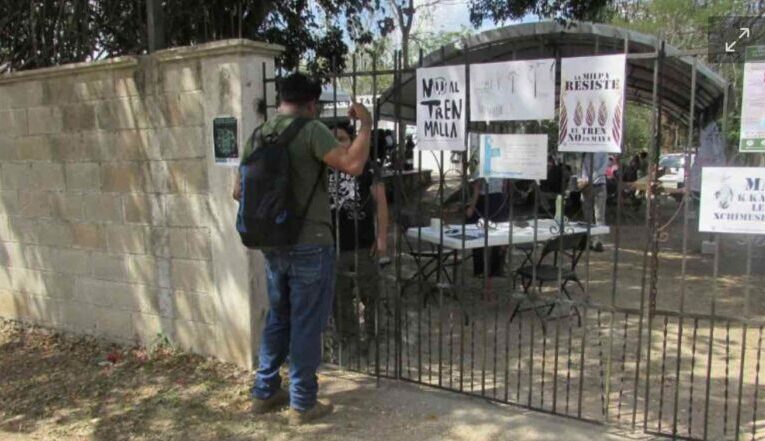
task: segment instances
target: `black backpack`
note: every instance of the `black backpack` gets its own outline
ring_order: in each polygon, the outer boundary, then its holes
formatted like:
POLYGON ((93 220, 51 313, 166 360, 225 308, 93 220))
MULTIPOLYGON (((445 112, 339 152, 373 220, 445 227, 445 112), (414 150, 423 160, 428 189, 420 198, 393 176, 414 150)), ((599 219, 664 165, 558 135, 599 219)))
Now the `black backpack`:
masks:
POLYGON ((324 175, 324 166, 321 167, 306 205, 297 216, 290 179, 290 160, 288 146, 310 119, 296 118, 284 131, 278 134, 261 135, 260 128, 255 129, 249 141, 253 148, 250 154, 240 165, 241 193, 236 225, 243 244, 249 248, 283 247, 293 245, 297 242, 309 207, 316 189, 324 175))

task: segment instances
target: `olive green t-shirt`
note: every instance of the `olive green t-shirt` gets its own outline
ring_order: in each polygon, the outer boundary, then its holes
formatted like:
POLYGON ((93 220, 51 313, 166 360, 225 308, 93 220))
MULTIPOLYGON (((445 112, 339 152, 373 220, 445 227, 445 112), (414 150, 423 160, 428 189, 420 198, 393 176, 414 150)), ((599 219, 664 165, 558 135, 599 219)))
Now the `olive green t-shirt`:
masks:
MULTIPOLYGON (((331 228, 331 219, 327 186, 326 168, 323 163, 324 156, 339 144, 332 133, 323 123, 313 119, 305 125, 289 145, 290 167, 290 180, 294 198, 293 211, 301 216, 307 204, 310 203, 298 242, 300 244, 332 245, 334 243, 331 228), (316 185, 313 198, 309 201, 314 185, 316 185), (323 175, 316 184, 318 175, 321 171, 323 175)), ((289 115, 279 114, 265 122, 260 131, 263 136, 284 131, 295 118, 289 115)), ((243 150, 242 159, 247 158, 251 152, 252 144, 247 141, 243 150)))

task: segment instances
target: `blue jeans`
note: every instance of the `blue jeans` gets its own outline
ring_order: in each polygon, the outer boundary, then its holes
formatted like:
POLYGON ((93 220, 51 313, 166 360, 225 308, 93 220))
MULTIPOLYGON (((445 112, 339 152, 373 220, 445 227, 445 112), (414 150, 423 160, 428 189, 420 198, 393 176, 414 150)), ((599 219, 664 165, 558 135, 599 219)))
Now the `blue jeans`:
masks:
POLYGON ((280 367, 289 355, 290 365, 290 406, 299 411, 305 411, 315 406, 318 388, 316 373, 321 361, 322 341, 321 335, 327 324, 332 310, 335 260, 333 246, 307 245, 297 245, 292 247, 265 252, 268 293, 270 305, 262 337, 259 355, 259 366, 252 391, 253 396, 257 399, 268 399, 281 388, 280 367))

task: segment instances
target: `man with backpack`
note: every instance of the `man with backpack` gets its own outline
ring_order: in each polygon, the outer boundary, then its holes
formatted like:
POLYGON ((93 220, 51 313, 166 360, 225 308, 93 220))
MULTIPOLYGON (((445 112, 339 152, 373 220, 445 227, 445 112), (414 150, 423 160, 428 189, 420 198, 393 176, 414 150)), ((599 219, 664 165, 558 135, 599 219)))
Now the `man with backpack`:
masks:
POLYGON ((250 248, 262 250, 265 256, 268 294, 270 306, 262 336, 257 374, 252 391, 254 412, 260 414, 277 410, 289 404, 289 424, 303 424, 332 412, 332 404, 317 401, 318 387, 316 373, 321 360, 321 335, 332 311, 335 260, 326 171, 328 167, 353 175, 360 175, 368 159, 372 122, 370 114, 364 106, 353 102, 348 117, 360 120, 360 125, 357 136, 348 149, 341 147, 330 130, 315 118, 319 115, 320 84, 304 75, 297 73, 284 78, 279 83, 280 104, 276 115, 256 130, 245 146, 233 195, 240 203, 237 226, 244 244, 250 248), (280 366, 290 357, 289 394, 281 388, 280 366))

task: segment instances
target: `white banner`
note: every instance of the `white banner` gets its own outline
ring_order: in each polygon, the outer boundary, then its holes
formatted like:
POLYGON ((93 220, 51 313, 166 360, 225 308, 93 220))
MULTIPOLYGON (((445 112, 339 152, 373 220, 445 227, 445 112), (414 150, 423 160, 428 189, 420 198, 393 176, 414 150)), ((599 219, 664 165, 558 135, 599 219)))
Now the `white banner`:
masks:
POLYGON ((465 65, 459 65, 417 69, 416 77, 417 85, 417 130, 418 148, 425 150, 465 150, 465 122, 466 118, 465 97, 465 65))
POLYGON ((516 179, 543 180, 547 178, 547 150, 548 136, 543 134, 529 135, 497 134, 481 134, 480 139, 480 177, 516 179))
POLYGON ((765 46, 747 46, 746 61, 744 67, 739 151, 744 152, 765 152, 765 46))
POLYGON ((745 167, 705 167, 702 171, 702 178, 699 227, 699 231, 707 232, 728 233, 765 234, 765 168, 745 167))
POLYGON ((555 110, 555 59, 539 59, 470 65, 470 105, 472 121, 496 121, 553 119, 555 110))
POLYGON ((603 152, 620 153, 623 131, 624 95, 626 83, 625 78, 625 68, 626 58, 624 54, 600 56, 568 58, 562 59, 559 134, 559 151, 568 152, 603 152))

